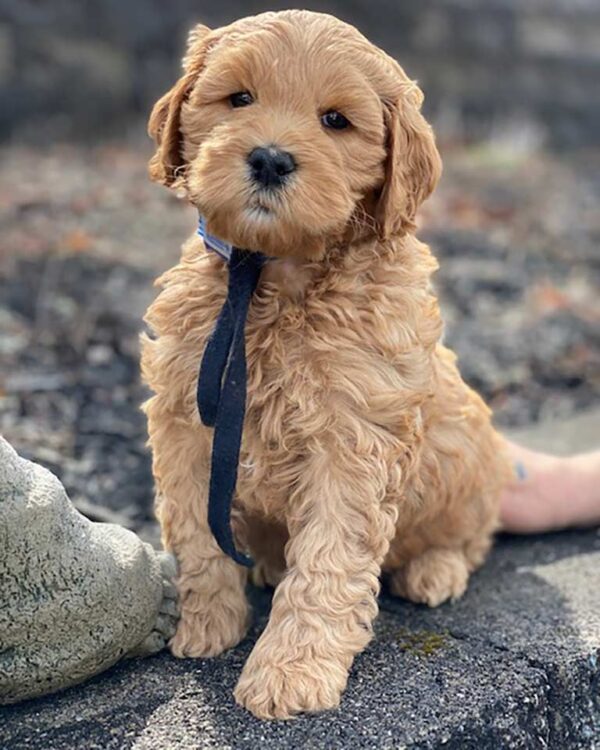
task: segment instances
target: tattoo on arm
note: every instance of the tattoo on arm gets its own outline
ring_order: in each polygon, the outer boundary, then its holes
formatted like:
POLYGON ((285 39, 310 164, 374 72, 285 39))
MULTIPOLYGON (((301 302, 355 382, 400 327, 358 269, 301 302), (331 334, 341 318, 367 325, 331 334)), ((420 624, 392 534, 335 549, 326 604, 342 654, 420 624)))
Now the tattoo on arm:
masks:
POLYGON ((515 475, 519 481, 525 481, 528 477, 528 473, 526 468, 524 464, 520 461, 516 461, 514 465, 515 467, 515 475))

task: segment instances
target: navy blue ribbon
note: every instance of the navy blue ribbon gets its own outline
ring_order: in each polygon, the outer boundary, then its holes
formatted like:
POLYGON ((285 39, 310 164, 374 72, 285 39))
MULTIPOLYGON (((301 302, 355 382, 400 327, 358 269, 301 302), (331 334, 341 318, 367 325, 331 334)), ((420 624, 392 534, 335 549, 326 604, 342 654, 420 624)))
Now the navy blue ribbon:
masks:
POLYGON ((214 330, 208 340, 201 363, 197 387, 197 400, 200 416, 204 425, 214 427, 208 507, 208 520, 210 528, 220 548, 239 564, 251 567, 253 560, 236 549, 230 522, 231 507, 236 484, 246 403, 247 378, 245 340, 245 323, 251 299, 258 282, 265 257, 261 254, 233 247, 229 261, 229 275, 227 296, 219 314, 214 330))

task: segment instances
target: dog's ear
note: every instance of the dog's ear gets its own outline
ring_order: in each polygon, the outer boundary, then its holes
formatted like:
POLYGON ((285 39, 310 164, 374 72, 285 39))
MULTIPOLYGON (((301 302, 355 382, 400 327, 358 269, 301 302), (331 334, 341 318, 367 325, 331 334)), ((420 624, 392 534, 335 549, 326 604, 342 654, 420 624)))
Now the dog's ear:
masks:
POLYGON ((415 228, 415 218, 418 207, 433 191, 441 174, 441 159, 435 144, 434 133, 420 111, 423 95, 413 83, 397 101, 383 103, 387 136, 387 152, 383 185, 376 207, 375 216, 379 237, 384 240, 395 234, 402 234, 415 228))
POLYGON ((178 180, 178 171, 184 164, 181 152, 180 108, 188 96, 204 65, 204 61, 208 47, 208 37, 211 30, 207 27, 199 24, 189 33, 187 48, 183 63, 184 73, 174 86, 156 102, 151 113, 148 124, 148 132, 158 146, 156 152, 149 162, 149 174, 152 180, 174 188, 178 180))

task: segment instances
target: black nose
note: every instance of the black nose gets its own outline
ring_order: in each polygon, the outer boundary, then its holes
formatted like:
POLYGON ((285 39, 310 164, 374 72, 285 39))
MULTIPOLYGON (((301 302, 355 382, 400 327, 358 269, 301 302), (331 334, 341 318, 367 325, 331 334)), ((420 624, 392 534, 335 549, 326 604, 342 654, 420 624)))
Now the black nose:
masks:
POLYGON ((247 161, 250 167, 253 179, 263 187, 268 188, 276 188, 282 186, 286 180, 287 176, 296 169, 296 163, 292 155, 288 152, 273 146, 267 147, 256 147, 248 154, 247 161))

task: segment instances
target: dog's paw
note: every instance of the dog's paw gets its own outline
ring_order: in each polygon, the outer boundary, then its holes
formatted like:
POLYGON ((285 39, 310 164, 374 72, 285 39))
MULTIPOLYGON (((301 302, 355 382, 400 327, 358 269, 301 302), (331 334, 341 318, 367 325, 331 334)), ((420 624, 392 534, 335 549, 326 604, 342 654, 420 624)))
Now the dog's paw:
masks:
POLYGON ((405 567, 394 572, 390 580, 390 589, 392 593, 417 603, 424 603, 431 607, 435 607, 448 600, 454 601, 462 596, 466 589, 469 576, 467 563, 463 554, 460 550, 430 549, 420 556, 409 561, 405 567))
POLYGON ((195 657, 215 657, 224 651, 237 645, 245 636, 249 622, 249 609, 244 597, 233 599, 205 598, 195 594, 189 594, 182 608, 181 615, 176 632, 169 645, 172 653, 178 658, 195 657))
POLYGON ((289 719, 300 713, 309 712, 318 712, 336 708, 339 704, 341 696, 347 681, 347 669, 335 661, 321 660, 309 656, 292 661, 278 663, 253 652, 248 659, 234 692, 236 702, 261 719, 289 719))

